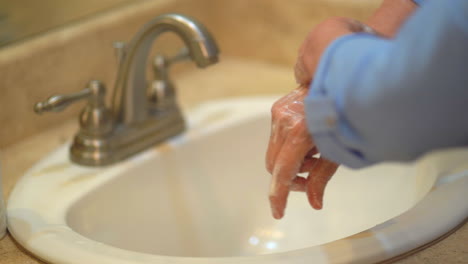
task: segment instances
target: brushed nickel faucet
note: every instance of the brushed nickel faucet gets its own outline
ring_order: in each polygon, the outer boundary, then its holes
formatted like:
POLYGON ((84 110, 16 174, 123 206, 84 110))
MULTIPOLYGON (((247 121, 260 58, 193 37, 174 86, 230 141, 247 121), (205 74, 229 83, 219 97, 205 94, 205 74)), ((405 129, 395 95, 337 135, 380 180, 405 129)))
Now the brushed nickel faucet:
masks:
POLYGON ((145 25, 127 45, 121 42, 115 44, 119 63, 119 68, 113 93, 111 109, 105 106, 105 86, 98 80, 91 81, 85 89, 76 93, 68 95, 57 95, 50 97, 45 101, 36 104, 34 109, 37 114, 49 111, 57 112, 63 110, 70 104, 83 99, 87 99, 88 103, 79 116, 80 129, 76 135, 70 150, 70 160, 82 165, 93 166, 102 166, 115 163, 180 133, 185 129, 185 124, 180 110, 174 98, 175 94, 173 85, 168 76, 168 68, 171 63, 188 58, 194 61, 197 66, 202 68, 218 62, 218 48, 212 36, 202 24, 191 18, 178 14, 166 14, 156 17, 145 25), (184 42, 187 48, 172 60, 160 55, 155 58, 153 65, 156 80, 150 89, 147 89, 146 66, 150 50, 154 41, 158 36, 167 31, 175 32, 184 42))

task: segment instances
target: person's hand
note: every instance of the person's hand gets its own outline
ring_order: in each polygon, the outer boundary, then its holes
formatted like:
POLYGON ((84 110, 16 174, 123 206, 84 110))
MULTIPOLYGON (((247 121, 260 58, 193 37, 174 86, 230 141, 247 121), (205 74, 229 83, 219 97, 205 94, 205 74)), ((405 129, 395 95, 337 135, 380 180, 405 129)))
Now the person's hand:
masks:
POLYGON ((314 209, 322 209, 322 201, 325 187, 328 181, 337 169, 338 165, 321 157, 320 158, 312 157, 317 153, 317 149, 314 144, 312 139, 308 132, 305 121, 304 106, 303 100, 307 94, 308 89, 303 86, 296 89, 276 102, 272 108, 272 123, 270 140, 266 157, 266 165, 267 169, 272 175, 269 196, 273 217, 279 219, 283 217, 289 192, 290 190, 306 192, 309 202, 314 209), (302 172, 307 172, 309 177, 305 178, 296 175, 302 172))
POLYGON ((393 37, 404 22, 413 12, 417 7, 412 0, 384 0, 383 4, 368 21, 368 26, 353 19, 336 17, 328 19, 316 26, 309 34, 301 46, 295 68, 295 76, 300 87, 276 102, 272 108, 272 123, 270 140, 267 152, 266 163, 267 169, 272 175, 269 197, 273 216, 278 219, 283 217, 290 190, 306 192, 310 204, 316 209, 321 209, 323 205, 323 196, 326 185, 337 169, 339 165, 321 157, 317 158, 312 157, 319 152, 306 128, 303 101, 308 91, 308 87, 322 55, 328 46, 339 37, 356 32, 365 32, 377 34, 384 37, 393 37), (308 172, 307 179, 296 175, 301 172, 308 172))
POLYGON ((269 196, 273 217, 279 219, 283 217, 290 190, 306 192, 309 202, 314 209, 322 209, 324 190, 329 180, 337 169, 338 165, 322 157, 318 158, 313 157, 318 151, 307 129, 303 102, 308 92, 308 86, 321 54, 332 41, 341 36, 362 30, 362 24, 352 19, 340 18, 331 18, 318 25, 308 36, 301 48, 295 70, 296 78, 301 86, 276 102, 272 108, 272 123, 270 140, 266 157, 266 166, 272 177, 269 196), (297 173, 308 173, 307 178, 297 177, 297 173))
POLYGON ((400 28, 418 7, 413 0, 384 0, 381 5, 366 22, 365 24, 351 18, 335 17, 330 18, 318 24, 307 36, 300 48, 295 68, 295 72, 296 80, 299 84, 306 85, 310 83, 312 77, 315 72, 321 57, 326 49, 333 41, 342 36, 353 33, 362 32, 372 33, 387 38, 391 38, 395 36, 400 28))
POLYGON ((350 34, 360 32, 365 32, 378 34, 368 26, 356 20, 350 18, 336 17, 332 17, 320 23, 309 33, 299 49, 298 56, 295 67, 295 75, 297 83, 308 87, 315 72, 322 55, 330 44, 338 38, 350 34))
POLYGON ((398 32, 401 27, 405 22, 413 13, 419 6, 412 0, 384 0, 381 5, 365 23, 376 31, 381 35, 388 38, 393 38, 398 32))

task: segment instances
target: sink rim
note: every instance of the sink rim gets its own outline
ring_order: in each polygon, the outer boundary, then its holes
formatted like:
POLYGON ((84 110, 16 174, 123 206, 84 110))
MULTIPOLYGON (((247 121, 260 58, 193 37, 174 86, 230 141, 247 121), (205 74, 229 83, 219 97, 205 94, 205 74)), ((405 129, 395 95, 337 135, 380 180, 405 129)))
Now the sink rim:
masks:
MULTIPOLYGON (((149 157, 150 152, 146 151, 126 161, 109 168, 86 168, 71 164, 67 157, 67 143, 32 167, 19 181, 12 192, 7 206, 8 226, 11 234, 24 247, 40 258, 52 262, 68 262, 80 259, 75 263, 83 263, 83 259, 88 263, 116 263, 118 258, 120 263, 164 263, 169 260, 175 263, 252 263, 281 263, 286 257, 290 263, 301 263, 306 260, 321 263, 356 261, 374 262, 396 257, 406 251, 420 247, 442 236, 463 222, 468 216, 468 204, 464 198, 463 192, 468 186, 468 164, 462 162, 462 157, 468 157, 467 149, 458 149, 431 154, 418 161, 418 166, 431 168, 428 172, 437 173, 438 179, 432 190, 414 207, 401 215, 356 235, 317 246, 280 253, 239 257, 186 257, 160 256, 121 249, 89 239, 72 230, 66 223, 66 213, 74 201, 85 194, 79 189, 88 184, 98 186, 111 179, 124 166, 131 166, 149 157), (45 167, 53 154, 61 157, 63 162, 75 167, 79 172, 103 173, 91 183, 84 182, 77 185, 71 193, 57 195, 61 200, 62 208, 47 208, 56 218, 65 220, 61 224, 42 218, 38 209, 31 208, 40 214, 34 215, 22 212, 21 190, 29 184, 42 186, 38 192, 43 192, 39 197, 47 197, 44 191, 52 189, 54 184, 53 179, 38 182, 36 173, 45 167), (455 169, 448 167, 434 169, 430 165, 436 160, 448 157, 455 158, 450 165, 457 165, 455 169), (355 251, 349 249, 359 250, 358 253, 367 252, 355 258, 355 251), (50 248, 61 249, 50 253, 50 248), (460 207, 450 206, 453 202, 460 207), (434 222, 426 219, 439 219, 434 222)), ((252 116, 251 108, 255 108, 257 114, 269 113, 270 106, 277 96, 231 99, 212 102, 199 107, 188 116, 195 123, 207 113, 216 109, 231 108, 235 110, 228 120, 222 119, 208 125, 206 129, 216 129, 217 126, 252 116)), ((183 137, 188 138, 197 134, 197 127, 192 126, 190 132, 183 137)), ((171 140, 171 144, 181 144, 181 137, 171 140)), ((69 175, 71 180, 78 175, 69 175)))

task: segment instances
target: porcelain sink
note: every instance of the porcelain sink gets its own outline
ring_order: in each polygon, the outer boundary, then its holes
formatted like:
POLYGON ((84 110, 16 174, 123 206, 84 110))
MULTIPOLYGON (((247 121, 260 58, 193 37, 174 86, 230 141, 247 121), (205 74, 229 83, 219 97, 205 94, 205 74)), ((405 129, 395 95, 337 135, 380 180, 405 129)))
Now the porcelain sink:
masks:
POLYGON ((330 183, 325 196, 324 210, 311 210, 303 193, 294 193, 290 196, 285 218, 279 221, 273 219, 270 214, 267 194, 270 177, 264 168, 264 156, 269 135, 271 105, 277 97, 252 97, 209 102, 202 105, 187 114, 189 128, 187 132, 115 166, 100 168, 81 167, 68 161, 67 144, 56 150, 30 169, 17 185, 10 197, 8 207, 9 229, 16 240, 35 255, 49 263, 261 263, 369 263, 391 259, 428 243, 442 236, 464 221, 468 214, 466 191, 468 187, 468 151, 464 149, 446 151, 429 155, 412 164, 385 164, 355 171, 341 167, 330 183))

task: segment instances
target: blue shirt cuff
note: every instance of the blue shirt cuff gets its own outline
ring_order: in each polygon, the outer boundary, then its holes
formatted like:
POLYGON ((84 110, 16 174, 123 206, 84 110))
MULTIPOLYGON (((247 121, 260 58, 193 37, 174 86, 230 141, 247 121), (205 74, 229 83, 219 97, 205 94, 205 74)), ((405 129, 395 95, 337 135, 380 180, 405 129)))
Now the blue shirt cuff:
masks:
POLYGON ((313 139, 322 156, 328 159, 352 168, 359 168, 367 166, 371 164, 371 162, 367 161, 358 151, 346 146, 337 138, 338 114, 332 100, 326 96, 322 96, 315 94, 307 97, 305 100, 306 113, 314 113, 306 115, 306 119, 309 130, 313 135, 313 139))
POLYGON ((328 159, 351 168, 361 168, 374 163, 366 159, 358 150, 347 144, 349 142, 340 135, 340 128, 342 128, 343 118, 341 117, 334 98, 330 96, 323 85, 329 66, 331 62, 331 58, 339 47, 344 43, 355 38, 370 37, 368 33, 358 33, 344 36, 336 40, 328 47, 320 61, 317 71, 311 84, 310 91, 308 95, 304 101, 305 105, 306 119, 308 128, 313 137, 314 142, 320 151, 321 155, 328 159))

